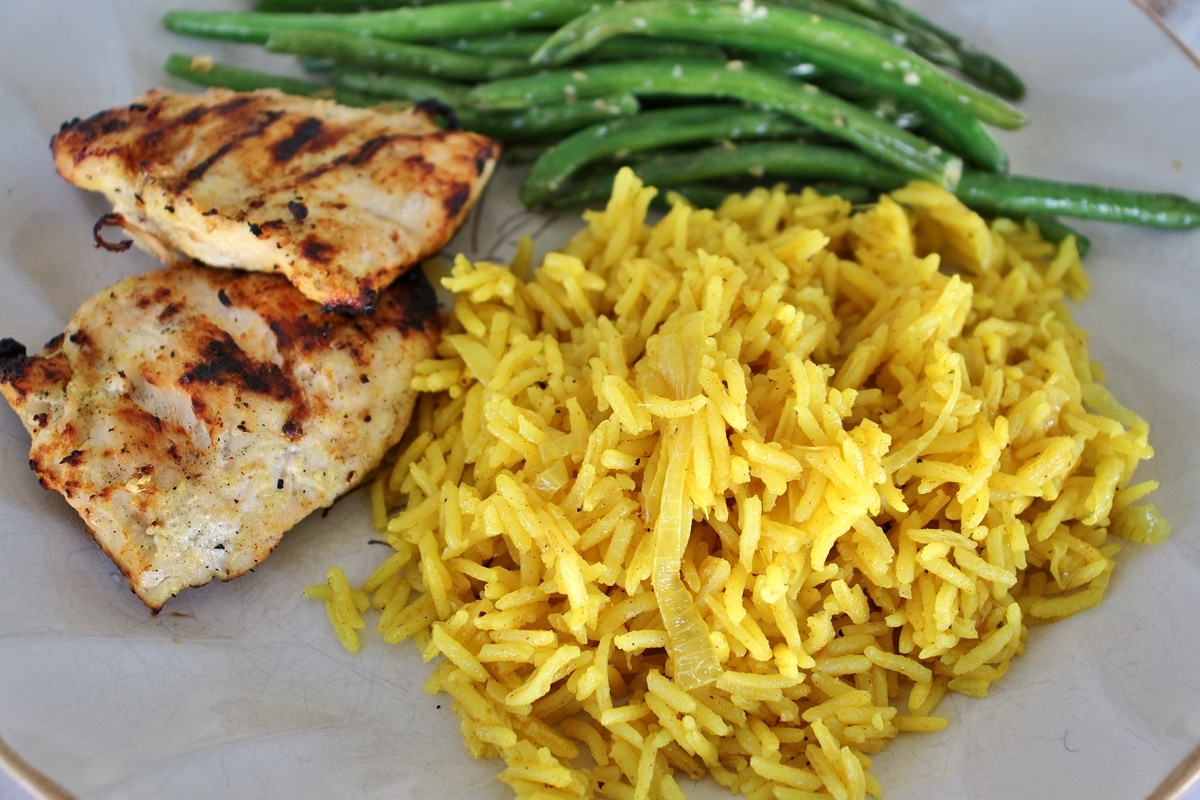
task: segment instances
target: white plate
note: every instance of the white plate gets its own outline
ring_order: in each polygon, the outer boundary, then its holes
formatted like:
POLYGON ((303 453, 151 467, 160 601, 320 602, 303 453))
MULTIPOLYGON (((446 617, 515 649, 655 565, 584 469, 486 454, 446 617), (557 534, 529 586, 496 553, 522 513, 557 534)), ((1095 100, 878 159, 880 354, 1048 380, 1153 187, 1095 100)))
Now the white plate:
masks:
MULTIPOLYGON (((471 761, 465 753, 444 697, 428 697, 420 687, 429 670, 411 646, 390 647, 370 638, 358 656, 344 654, 326 625, 322 608, 300 595, 333 562, 360 580, 377 558, 360 493, 295 529, 265 565, 241 580, 186 592, 155 617, 137 603, 60 497, 43 491, 25 465, 29 439, 11 412, 0 413, 0 738, 34 768, 81 798, 282 797, 503 798, 495 763, 471 761)), ((1200 738, 1200 532, 1194 491, 1200 482, 1200 324, 1200 235, 1080 224, 1095 242, 1088 266, 1096 291, 1076 314, 1094 332, 1093 353, 1107 368, 1111 389, 1150 420, 1157 456, 1140 475, 1162 481, 1157 503, 1176 528, 1172 540, 1155 547, 1127 546, 1104 606, 1034 633, 1027 652, 987 699, 951 698, 941 709, 953 719, 944 734, 904 736, 874 761, 889 798, 1145 797, 1200 738)), ((46 143, 61 121, 125 103, 162 79, 159 67, 170 50, 222 52, 222 48, 173 37, 159 28, 163 0, 0 0, 0 332, 35 347, 58 332, 80 302, 122 276, 153 266, 142 254, 107 254, 92 247, 91 228, 104 204, 64 183, 54 173, 46 143)), ((919 5, 945 24, 1016 65, 1031 85, 1023 106, 1035 121, 1006 140, 1017 172, 1200 195, 1200 72, 1128 0, 926 0, 919 5)), ((460 247, 492 248, 497 221, 517 210, 510 186, 495 184, 479 232, 459 239, 460 247)), ((234 0, 179 0, 186 7, 234 6, 234 0)), ((704 785, 695 797, 723 797, 723 791, 704 785)))

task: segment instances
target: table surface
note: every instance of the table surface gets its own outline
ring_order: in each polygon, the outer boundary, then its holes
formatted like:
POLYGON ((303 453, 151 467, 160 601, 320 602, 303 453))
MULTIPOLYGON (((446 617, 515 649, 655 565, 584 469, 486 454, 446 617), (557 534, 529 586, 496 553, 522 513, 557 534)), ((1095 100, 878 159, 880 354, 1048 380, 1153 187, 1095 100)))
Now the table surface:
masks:
MULTIPOLYGON (((1184 49, 1189 51, 1200 69, 1200 0, 1132 0, 1146 9, 1148 13, 1160 20, 1166 29, 1184 49)), ((28 800, 29 794, 7 773, 0 771, 0 800, 28 800)), ((1194 788, 1186 797, 1200 800, 1200 792, 1194 788)))

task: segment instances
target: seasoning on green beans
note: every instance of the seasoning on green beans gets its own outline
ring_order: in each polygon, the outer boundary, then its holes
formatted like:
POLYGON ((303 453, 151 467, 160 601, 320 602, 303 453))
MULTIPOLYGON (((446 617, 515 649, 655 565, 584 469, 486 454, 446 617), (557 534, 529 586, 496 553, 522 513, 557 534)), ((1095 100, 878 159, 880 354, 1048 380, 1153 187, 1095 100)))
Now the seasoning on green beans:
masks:
POLYGON ((1025 115, 1000 98, 956 78, 917 55, 863 30, 789 8, 757 4, 731 4, 701 0, 639 0, 618 5, 602 6, 563 25, 535 54, 534 61, 546 65, 564 65, 612 35, 631 34, 708 42, 764 54, 794 53, 805 57, 819 67, 835 72, 845 72, 868 84, 920 103, 940 102, 997 127, 1016 130, 1028 122, 1025 115))
POLYGON ((408 6, 423 6, 447 0, 257 0, 254 5, 255 10, 262 12, 317 13, 323 12, 340 13, 360 12, 366 10, 382 10, 408 6))
POLYGON ((640 109, 635 96, 624 94, 597 98, 587 102, 548 104, 513 112, 482 112, 467 108, 458 109, 459 126, 510 143, 538 142, 567 135, 585 126, 634 117, 640 109))
MULTIPOLYGON (((589 52, 590 60, 600 61, 638 60, 656 58, 726 60, 726 52, 720 46, 691 42, 656 39, 652 48, 648 47, 644 38, 633 36, 616 36, 605 41, 589 52)), ((463 36, 433 41, 433 45, 450 50, 478 55, 529 60, 547 39, 550 34, 546 31, 511 30, 480 36, 463 36)))
POLYGON ((1006 173, 1009 168, 1009 157, 1007 152, 987 127, 977 119, 949 107, 935 106, 921 109, 921 119, 915 127, 915 133, 961 156, 966 166, 996 173, 1006 173))
POLYGON ((164 25, 171 31, 186 35, 237 42, 264 44, 272 32, 298 29, 348 32, 397 41, 417 42, 452 36, 477 35, 518 28, 548 28, 563 24, 605 0, 473 0, 473 1, 347 14, 325 13, 170 11, 163 17, 164 25))
POLYGON ((432 101, 451 111, 456 126, 483 134, 507 143, 538 141, 560 137, 587 126, 616 118, 637 114, 640 108, 636 98, 629 93, 619 93, 593 98, 587 102, 550 102, 518 109, 499 110, 471 108, 462 101, 464 85, 436 79, 367 71, 351 67, 338 67, 333 71, 332 82, 337 89, 382 101, 386 99, 412 103, 432 101))
POLYGON ((892 24, 890 19, 886 20, 864 14, 839 4, 834 0, 770 0, 779 4, 865 30, 898 46, 903 47, 921 55, 939 66, 961 69, 962 63, 958 50, 942 38, 911 26, 903 28, 892 24))
POLYGON ((940 39, 956 51, 959 61, 958 70, 984 87, 1007 99, 1015 101, 1023 97, 1025 89, 1024 82, 1001 60, 967 43, 960 37, 935 24, 927 18, 894 0, 831 0, 863 16, 872 18, 916 36, 927 35, 940 39))
POLYGON ((607 64, 549 72, 477 85, 463 95, 467 105, 494 109, 517 108, 626 91, 638 96, 708 97, 739 100, 792 116, 826 135, 843 140, 915 177, 920 177, 953 188, 961 173, 962 159, 918 137, 874 117, 871 113, 813 86, 732 62, 726 65, 668 60, 607 64))
POLYGON ((535 68, 526 60, 469 54, 411 43, 390 41, 371 36, 340 31, 293 29, 272 32, 264 43, 267 51, 330 59, 336 63, 463 81, 485 81, 532 72, 535 68))
POLYGON ((350 66, 337 66, 331 72, 331 83, 337 88, 369 96, 411 102, 433 100, 456 109, 461 103, 465 85, 435 78, 374 72, 350 66))
POLYGON ((702 141, 733 140, 790 136, 805 133, 806 127, 781 114, 749 108, 729 107, 702 104, 645 111, 639 115, 600 123, 574 133, 549 149, 534 162, 522 187, 521 200, 528 207, 537 206, 558 191, 571 176, 588 164, 618 155, 625 157, 638 152, 702 141))

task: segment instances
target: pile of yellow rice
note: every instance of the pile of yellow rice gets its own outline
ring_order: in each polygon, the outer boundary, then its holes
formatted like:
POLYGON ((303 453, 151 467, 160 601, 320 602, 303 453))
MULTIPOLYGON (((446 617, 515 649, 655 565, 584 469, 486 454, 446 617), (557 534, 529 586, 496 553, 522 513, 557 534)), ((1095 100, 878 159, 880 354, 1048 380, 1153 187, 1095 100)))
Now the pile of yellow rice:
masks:
POLYGON ((442 284, 453 293, 452 318, 436 359, 421 364, 416 386, 422 393, 412 431, 372 490, 376 521, 395 551, 358 589, 336 567, 312 595, 322 597, 345 646, 354 651, 370 605, 386 642, 412 641, 436 664, 426 688, 450 695, 470 755, 504 760, 500 778, 521 797, 681 798, 680 779, 708 776, 746 798, 858 798, 882 794, 869 759, 901 731, 940 731, 939 702, 950 690, 982 697, 1026 644, 1028 628, 1097 605, 1113 572, 1117 534, 1140 542, 1162 539, 1168 527, 1144 499, 1153 483, 1130 483, 1137 464, 1152 455, 1146 423, 1107 393, 1065 304, 1088 290, 1074 241, 1049 245, 1032 226, 985 221, 940 188, 916 182, 860 212, 838 197, 760 189, 705 211, 679 201, 653 224, 646 211, 655 192, 624 171, 605 210, 586 213, 582 230, 535 268, 528 242, 511 266, 458 260, 442 284))

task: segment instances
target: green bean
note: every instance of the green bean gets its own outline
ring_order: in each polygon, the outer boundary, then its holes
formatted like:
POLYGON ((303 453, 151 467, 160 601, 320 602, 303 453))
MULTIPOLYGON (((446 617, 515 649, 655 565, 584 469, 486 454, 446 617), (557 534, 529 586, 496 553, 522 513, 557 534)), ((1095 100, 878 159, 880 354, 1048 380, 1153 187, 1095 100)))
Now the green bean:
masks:
POLYGON ((535 140, 526 142, 516 141, 510 144, 505 144, 503 155, 505 162, 511 165, 527 166, 535 161, 547 148, 545 141, 535 140))
POLYGON ((793 53, 767 56, 754 56, 748 61, 752 66, 779 74, 806 75, 807 80, 820 88, 851 101, 899 127, 912 131, 962 158, 967 166, 1002 173, 1008 169, 1008 155, 986 126, 978 120, 942 103, 914 102, 913 98, 904 99, 878 89, 853 76, 854 67, 850 67, 850 74, 832 73, 812 66, 793 53))
POLYGON ((462 104, 462 96, 467 87, 465 85, 433 78, 373 72, 350 67, 336 67, 331 74, 332 85, 340 89, 382 98, 412 102, 434 100, 444 105, 456 108, 462 104))
POLYGON ((958 36, 940 27, 921 15, 893 0, 832 0, 865 15, 915 34, 922 32, 937 37, 955 49, 961 63, 959 68, 963 74, 985 87, 1010 100, 1018 100, 1023 97, 1025 88, 1021 79, 1002 61, 976 48, 958 36))
MULTIPOLYGON (((817 87, 849 101, 869 111, 875 116, 903 129, 915 131, 926 117, 924 112, 897 98, 842 75, 831 74, 815 69, 807 80, 817 87)), ((792 61, 756 58, 749 62, 752 66, 781 74, 794 74, 807 66, 803 64, 787 67, 792 61)))
MULTIPOLYGON (((869 85, 870 78, 861 67, 847 63, 842 73, 833 73, 817 68, 811 68, 810 81, 821 88, 878 111, 886 108, 889 103, 897 105, 895 112, 883 115, 899 126, 911 128, 915 132, 961 157, 966 165, 1003 174, 1008 168, 1008 156, 1004 149, 982 122, 952 107, 919 94, 902 98, 869 85)), ((780 72, 796 72, 809 67, 797 54, 782 54, 753 58, 750 63, 780 72)))
POLYGON ((324 57, 343 64, 443 78, 448 80, 483 81, 529 73, 533 69, 527 61, 465 54, 417 44, 398 42, 338 31, 284 30, 271 33, 265 44, 268 51, 303 56, 324 57))
POLYGON ((452 36, 485 34, 519 28, 546 28, 562 25, 603 0, 472 0, 430 6, 348 14, 299 14, 291 13, 170 11, 163 17, 167 29, 180 34, 238 42, 263 44, 271 33, 282 30, 327 30, 369 35, 396 41, 421 41, 452 36))
POLYGON ((923 120, 920 112, 902 106, 891 98, 880 96, 878 97, 866 98, 855 103, 868 111, 878 119, 883 120, 899 128, 916 133, 926 138, 922 133, 916 132, 923 120))
POLYGON ((970 45, 964 42, 959 45, 960 58, 962 62, 962 73, 982 86, 989 88, 1001 96, 1011 100, 1019 100, 1023 98, 1025 90, 1024 83, 1010 68, 985 52, 972 49, 970 45))
POLYGON ((901 28, 828 0, 768 0, 768 4, 774 3, 817 15, 859 28, 921 55, 938 65, 959 69, 963 65, 956 49, 943 40, 924 31, 901 28))
POLYGON ((512 143, 538 142, 571 134, 585 127, 609 121, 635 118, 640 108, 636 98, 631 95, 619 95, 585 102, 549 104, 514 112, 497 112, 462 109, 458 111, 458 120, 462 128, 483 134, 507 144, 512 143))
POLYGON ((483 56, 527 59, 545 42, 549 35, 547 31, 532 31, 510 30, 494 35, 490 34, 454 37, 434 40, 431 44, 446 49, 483 56))
POLYGON ((168 56, 164 69, 167 74, 201 86, 227 88, 234 91, 245 92, 268 88, 274 88, 291 95, 332 98, 346 105, 362 106, 371 105, 379 101, 355 92, 332 88, 325 84, 252 70, 230 65, 213 62, 209 59, 175 53, 168 56))
POLYGON ((983 123, 972 117, 962 114, 951 108, 934 106, 921 109, 921 117, 915 128, 918 134, 961 156, 966 166, 1002 174, 1008 172, 1010 158, 1005 150, 983 123))
POLYGON ((1027 176, 1001 176, 984 173, 965 174, 956 192, 965 204, 978 210, 1007 216, 1024 217, 1049 215, 1132 224, 1166 229, 1193 228, 1200 226, 1200 203, 1178 194, 1145 192, 1096 185, 1062 182, 1027 176))
POLYGON ((875 88, 837 73, 833 73, 815 66, 798 55, 790 53, 767 55, 742 52, 734 49, 730 59, 776 74, 805 80, 844 98, 858 102, 889 96, 875 88))
POLYGON ((650 110, 633 117, 620 118, 588 127, 559 142, 545 152, 533 165, 522 186, 521 199, 527 208, 535 207, 556 191, 574 174, 588 164, 616 155, 626 156, 631 153, 688 143, 726 139, 755 138, 803 134, 807 128, 775 112, 705 104, 650 110))
POLYGON ((455 2, 457 0, 258 0, 254 5, 255 11, 270 12, 303 13, 350 13, 373 10, 383 10, 401 7, 409 7, 431 5, 437 3, 455 2))
POLYGON ((258 0, 254 6, 254 11, 279 11, 289 13, 335 13, 339 14, 356 13, 364 11, 387 11, 393 8, 412 8, 423 6, 447 5, 453 2, 463 2, 463 0, 258 0))
POLYGON ((739 100, 792 116, 825 134, 848 142, 912 174, 952 188, 961 172, 961 159, 903 130, 875 118, 872 114, 813 86, 745 66, 716 65, 710 62, 647 61, 599 65, 571 70, 560 70, 480 84, 467 91, 464 97, 469 105, 497 109, 523 107, 543 102, 560 102, 626 91, 638 96, 714 97, 739 100))
POLYGON ((567 134, 596 123, 618 117, 637 114, 639 107, 636 97, 627 93, 595 98, 591 102, 547 103, 534 107, 502 111, 467 108, 463 101, 464 85, 434 79, 388 73, 383 74, 339 66, 332 74, 333 84, 340 90, 355 92, 367 96, 417 103, 432 100, 453 112, 454 122, 463 128, 485 134, 506 143, 512 142, 535 141, 567 134))
MULTIPOLYGON (((590 52, 592 59, 613 61, 629 59, 666 58, 726 60, 726 55, 723 49, 717 46, 690 42, 657 39, 652 47, 647 47, 645 40, 639 37, 616 36, 603 42, 590 52)), ((476 55, 523 59, 528 60, 548 38, 549 34, 544 31, 508 31, 498 36, 460 37, 453 39, 441 40, 431 43, 443 48, 476 55)))
POLYGON ((963 74, 1004 97, 1017 101, 1023 97, 1025 89, 1023 81, 1005 63, 989 54, 976 48, 957 35, 936 25, 929 20, 893 0, 880 0, 881 4, 888 9, 894 22, 912 24, 914 28, 922 28, 945 41, 958 51, 962 65, 963 74))
MULTIPOLYGON (((734 177, 750 177, 760 180, 765 176, 810 180, 836 180, 867 186, 874 189, 891 189, 904 184, 907 179, 903 173, 854 151, 830 145, 761 142, 741 145, 731 148, 721 146, 686 152, 659 155, 635 162, 633 166, 639 177, 648 185, 664 189, 674 186, 734 177)), ((545 205, 554 208, 592 204, 607 197, 611 188, 613 170, 578 182, 548 199, 545 205)))
POLYGON ((335 68, 336 64, 333 59, 327 58, 308 56, 301 56, 298 60, 301 66, 306 72, 313 73, 329 73, 335 68))
POLYGON ((924 118, 922 112, 904 101, 842 75, 834 74, 816 68, 804 62, 796 62, 789 59, 770 57, 757 57, 744 62, 755 68, 786 76, 799 77, 825 91, 840 97, 871 112, 875 117, 907 130, 914 130, 924 118))
POLYGON ((921 57, 856 28, 791 9, 779 7, 735 5, 694 0, 641 0, 603 7, 577 17, 557 30, 532 58, 538 64, 565 64, 605 39, 620 34, 669 37, 737 47, 763 54, 796 53, 831 72, 845 72, 886 92, 922 103, 941 102, 994 126, 1016 130, 1027 122, 1026 116, 1000 98, 957 79, 921 57))
MULTIPOLYGON (((722 48, 715 45, 706 45, 702 43, 656 39, 653 47, 647 47, 645 40, 638 37, 615 37, 598 46, 588 54, 587 59, 581 59, 581 63, 593 63, 607 61, 658 59, 664 58, 696 60, 727 61, 727 56, 722 48)), ((532 51, 525 59, 532 55, 532 51)))

